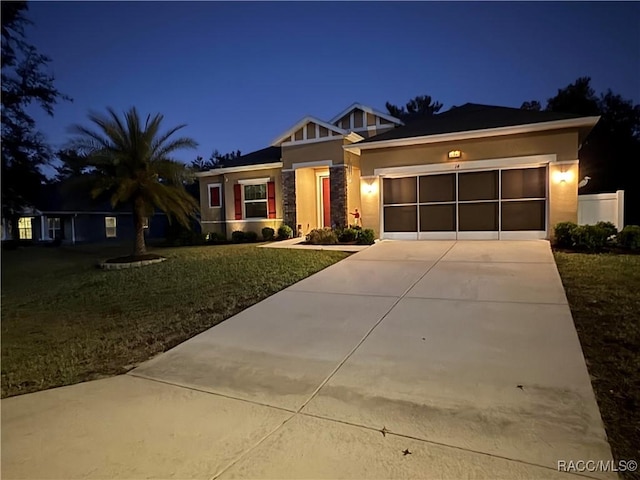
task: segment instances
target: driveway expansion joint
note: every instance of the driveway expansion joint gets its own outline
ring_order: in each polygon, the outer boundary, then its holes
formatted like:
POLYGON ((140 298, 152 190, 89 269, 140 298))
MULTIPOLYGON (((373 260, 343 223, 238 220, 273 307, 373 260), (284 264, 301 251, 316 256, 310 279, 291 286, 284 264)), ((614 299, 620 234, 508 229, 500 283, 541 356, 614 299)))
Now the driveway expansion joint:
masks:
POLYGON ((167 381, 142 374, 132 373, 131 372, 126 374, 128 376, 139 379, 154 382, 201 393, 238 401, 262 407, 275 409, 281 411, 293 414, 295 414, 296 410, 287 409, 287 408, 264 403, 238 397, 208 390, 194 386, 181 383, 167 381))
POLYGON ((384 320, 389 314, 413 287, 428 274, 453 247, 454 243, 434 262, 428 267, 424 273, 405 289, 401 296, 391 298, 397 298, 394 302, 375 324, 371 327, 363 337, 324 380, 320 384, 314 391, 306 401, 304 401, 294 414, 279 425, 257 443, 246 450, 235 459, 213 476, 210 480, 215 480, 243 458, 247 456, 270 436, 274 434, 290 420, 302 412, 309 402, 313 400, 321 390, 366 340, 371 334, 384 320))
MULTIPOLYGON (((405 434, 388 429, 384 426, 383 428, 376 427, 345 421, 311 413, 299 412, 300 415, 316 419, 323 421, 327 421, 379 433, 384 432, 382 436, 386 437, 387 435, 416 441, 445 448, 447 448, 498 459, 519 463, 525 465, 546 469, 558 473, 557 469, 545 465, 505 456, 490 453, 482 451, 427 439, 405 434)), ((576 472, 562 472, 567 474, 582 478, 586 478, 599 480, 601 477, 587 475, 576 472)))

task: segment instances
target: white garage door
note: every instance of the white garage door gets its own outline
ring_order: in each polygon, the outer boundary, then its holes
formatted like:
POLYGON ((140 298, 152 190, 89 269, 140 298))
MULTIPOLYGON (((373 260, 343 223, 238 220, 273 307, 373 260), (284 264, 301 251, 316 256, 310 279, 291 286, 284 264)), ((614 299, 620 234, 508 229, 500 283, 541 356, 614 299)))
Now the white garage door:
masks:
POLYGON ((410 239, 489 239, 546 238, 547 196, 547 167, 535 167, 446 173, 394 178, 383 178, 382 187, 383 211, 383 238, 410 239))

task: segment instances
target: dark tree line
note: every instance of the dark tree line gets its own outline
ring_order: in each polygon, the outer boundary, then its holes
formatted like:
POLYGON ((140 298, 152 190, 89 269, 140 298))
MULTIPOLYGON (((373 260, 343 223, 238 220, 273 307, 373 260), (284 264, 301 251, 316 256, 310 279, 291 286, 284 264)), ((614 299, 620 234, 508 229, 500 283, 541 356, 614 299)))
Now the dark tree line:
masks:
MULTIPOLYGON (((556 95, 547 100, 545 111, 572 113, 587 116, 600 116, 601 118, 579 150, 580 168, 580 178, 590 177, 589 183, 580 190, 580 194, 625 190, 625 224, 640 224, 640 186, 638 180, 640 176, 640 105, 609 90, 598 95, 591 86, 591 78, 582 77, 558 91, 556 95)), ((521 108, 537 110, 542 110, 541 102, 535 101, 524 102, 521 108)))
POLYGON ((227 162, 241 156, 241 151, 239 150, 224 154, 220 153, 216 148, 206 161, 202 156, 197 156, 190 164, 191 168, 196 171, 206 171, 211 169, 224 167, 227 162))
MULTIPOLYGON (((571 113, 587 116, 601 116, 600 120, 579 150, 580 170, 580 178, 590 177, 589 183, 580 190, 581 194, 604 192, 610 192, 620 189, 625 190, 625 224, 640 224, 640 105, 609 90, 598 95, 591 86, 589 77, 580 77, 574 82, 558 90, 555 96, 548 98, 544 107, 539 100, 524 101, 520 108, 526 110, 571 113)), ((423 95, 414 98, 401 107, 386 102, 388 113, 406 122, 433 115, 440 111, 442 104, 434 100, 428 95, 423 95)))
POLYGON ((59 92, 54 85, 54 79, 47 71, 50 59, 27 42, 25 36, 25 27, 31 23, 26 16, 28 8, 27 3, 22 1, 1 1, 1 65, 2 97, 1 129, 2 137, 1 147, 2 165, 2 215, 11 227, 12 235, 17 231, 17 221, 24 208, 33 203, 45 178, 39 167, 49 163, 53 155, 43 136, 36 127, 34 119, 28 112, 29 105, 36 104, 48 114, 53 115, 54 107, 59 100, 70 100, 67 96, 59 92))

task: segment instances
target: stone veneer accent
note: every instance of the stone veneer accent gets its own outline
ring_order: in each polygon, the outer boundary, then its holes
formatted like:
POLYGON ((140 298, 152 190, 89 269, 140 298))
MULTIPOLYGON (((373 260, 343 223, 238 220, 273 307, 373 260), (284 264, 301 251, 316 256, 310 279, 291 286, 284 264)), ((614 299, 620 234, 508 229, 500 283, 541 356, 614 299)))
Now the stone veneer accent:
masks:
POLYGON ((335 165, 330 167, 330 204, 331 224, 340 227, 348 226, 347 182, 347 174, 345 165, 335 165))
POLYGON ((296 178, 295 171, 282 171, 282 178, 283 200, 283 219, 285 224, 292 228, 294 234, 294 238, 297 234, 296 196, 296 178))

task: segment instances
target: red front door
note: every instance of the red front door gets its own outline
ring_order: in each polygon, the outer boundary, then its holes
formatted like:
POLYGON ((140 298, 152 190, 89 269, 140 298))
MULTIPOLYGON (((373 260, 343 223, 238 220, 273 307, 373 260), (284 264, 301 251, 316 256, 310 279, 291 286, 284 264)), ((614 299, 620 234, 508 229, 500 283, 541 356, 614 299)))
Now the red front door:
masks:
POLYGON ((331 227, 330 204, 330 186, 329 177, 322 177, 322 202, 323 224, 324 227, 331 227))

